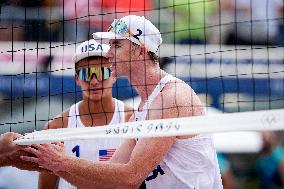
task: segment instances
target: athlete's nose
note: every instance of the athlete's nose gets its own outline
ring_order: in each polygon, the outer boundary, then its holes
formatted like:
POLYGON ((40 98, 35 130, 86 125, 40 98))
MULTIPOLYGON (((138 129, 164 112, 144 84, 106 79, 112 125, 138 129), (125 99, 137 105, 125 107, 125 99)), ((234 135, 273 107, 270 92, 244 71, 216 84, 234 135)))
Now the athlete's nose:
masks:
POLYGON ((98 80, 95 74, 94 74, 91 76, 90 85, 95 85, 99 84, 100 81, 98 80))

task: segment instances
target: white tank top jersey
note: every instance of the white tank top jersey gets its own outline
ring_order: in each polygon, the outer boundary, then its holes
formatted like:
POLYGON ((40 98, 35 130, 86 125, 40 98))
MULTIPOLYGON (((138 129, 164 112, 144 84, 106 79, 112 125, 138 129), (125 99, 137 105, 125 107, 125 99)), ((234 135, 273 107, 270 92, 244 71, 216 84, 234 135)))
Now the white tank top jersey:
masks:
MULTIPOLYGON (((123 141, 123 139, 92 139, 90 140, 83 140, 65 141, 64 145, 66 154, 83 159, 90 160, 95 162, 99 162, 108 161, 119 147, 123 141)), ((85 127, 81 121, 78 108, 80 102, 71 106, 69 114, 68 124, 67 128, 80 128, 85 127)), ((115 110, 112 119, 109 124, 125 123, 124 103, 116 99, 115 100, 115 110)), ((73 186, 64 179, 60 178, 59 185, 58 189, 77 189, 73 186)))
MULTIPOLYGON (((196 135, 195 137, 187 139, 177 139, 161 163, 156 168, 146 179, 146 185, 147 189, 156 189, 160 188, 167 189, 223 189, 222 183, 216 152, 210 135, 196 135)), ((170 75, 168 75, 162 78, 146 102, 141 112, 136 111, 134 115, 136 121, 141 121, 146 119, 147 112, 153 100, 161 91, 167 83, 173 80, 178 81, 182 81, 170 75)))

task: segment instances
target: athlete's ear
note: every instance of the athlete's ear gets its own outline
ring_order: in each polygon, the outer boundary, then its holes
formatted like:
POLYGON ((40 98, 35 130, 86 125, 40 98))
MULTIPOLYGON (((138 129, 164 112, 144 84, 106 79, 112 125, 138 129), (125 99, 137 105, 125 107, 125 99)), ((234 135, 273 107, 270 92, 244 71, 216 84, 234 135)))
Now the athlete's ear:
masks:
POLYGON ((139 50, 140 48, 139 59, 142 60, 146 60, 146 59, 148 52, 146 49, 146 48, 140 46, 139 50))
POLYGON ((117 75, 115 69, 114 70, 113 66, 111 66, 111 73, 110 78, 112 81, 113 84, 117 79, 117 75))
POLYGON ((131 48, 130 46, 131 50, 130 48, 131 52, 131 56, 134 58, 135 57, 139 57, 141 52, 141 49, 139 45, 135 44, 132 42, 130 42, 131 48))
POLYGON ((113 74, 110 79, 111 79, 113 85, 116 81, 117 79, 118 78, 114 75, 116 74, 113 74))
POLYGON ((112 69, 111 72, 111 77, 117 78, 115 77, 117 77, 117 73, 116 73, 115 69, 112 69))

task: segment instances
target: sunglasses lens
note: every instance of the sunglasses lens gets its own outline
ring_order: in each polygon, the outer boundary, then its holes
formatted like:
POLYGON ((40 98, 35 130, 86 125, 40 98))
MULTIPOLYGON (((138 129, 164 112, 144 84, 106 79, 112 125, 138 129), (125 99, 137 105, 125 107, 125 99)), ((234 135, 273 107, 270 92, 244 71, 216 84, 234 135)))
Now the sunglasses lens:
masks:
POLYGON ((111 74, 111 72, 110 68, 104 67, 102 67, 103 73, 103 78, 106 79, 110 78, 111 74))
POLYGON ((99 81, 102 81, 109 78, 111 76, 111 72, 110 68, 104 67, 93 67, 89 68, 81 68, 76 71, 76 72, 78 76, 79 80, 84 80, 82 81, 90 82, 92 78, 93 77, 97 77, 95 78, 99 81))
POLYGON ((80 80, 88 81, 87 75, 86 71, 87 73, 87 69, 83 68, 79 69, 76 71, 76 72, 79 79, 80 80))

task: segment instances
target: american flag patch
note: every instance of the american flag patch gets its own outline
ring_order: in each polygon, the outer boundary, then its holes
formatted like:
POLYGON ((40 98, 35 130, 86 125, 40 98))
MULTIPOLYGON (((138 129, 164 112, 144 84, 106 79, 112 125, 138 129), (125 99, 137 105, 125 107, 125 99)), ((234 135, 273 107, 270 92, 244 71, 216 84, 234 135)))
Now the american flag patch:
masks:
POLYGON ((99 161, 106 161, 110 160, 114 153, 115 153, 116 149, 101 149, 103 150, 99 150, 99 161))

